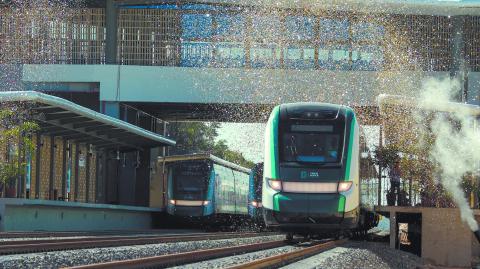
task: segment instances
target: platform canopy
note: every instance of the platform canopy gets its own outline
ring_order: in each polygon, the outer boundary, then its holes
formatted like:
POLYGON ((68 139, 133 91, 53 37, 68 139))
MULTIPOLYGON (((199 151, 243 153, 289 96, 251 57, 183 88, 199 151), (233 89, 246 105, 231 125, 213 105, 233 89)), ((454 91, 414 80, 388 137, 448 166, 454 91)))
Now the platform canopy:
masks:
POLYGON ((0 104, 10 103, 27 104, 29 108, 32 112, 33 118, 40 126, 42 134, 62 137, 80 143, 92 144, 98 148, 114 148, 120 150, 140 150, 153 147, 162 146, 174 146, 176 142, 165 137, 136 126, 115 118, 110 117, 61 98, 33 91, 7 91, 5 92, 0 92, 0 104))

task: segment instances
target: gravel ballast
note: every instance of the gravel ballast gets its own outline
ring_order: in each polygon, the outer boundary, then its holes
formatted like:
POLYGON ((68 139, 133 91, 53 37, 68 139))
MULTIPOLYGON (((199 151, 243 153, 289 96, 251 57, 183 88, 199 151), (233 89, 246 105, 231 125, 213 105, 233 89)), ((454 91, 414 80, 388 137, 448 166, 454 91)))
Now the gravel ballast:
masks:
POLYGON ((321 253, 311 257, 289 265, 282 267, 282 269, 327 268, 339 269, 356 268, 371 268, 378 269, 382 268, 401 269, 405 269, 416 268, 422 265, 421 258, 413 254, 399 250, 391 249, 388 244, 375 242, 370 242, 350 241, 343 245, 321 253))
POLYGON ((103 248, 61 251, 48 252, 42 253, 9 255, 0 257, 0 268, 54 268, 72 266, 103 262, 153 256, 212 248, 217 248, 270 241, 283 239, 285 237, 280 235, 278 236, 268 236, 244 238, 217 240, 212 240, 159 244, 103 248))

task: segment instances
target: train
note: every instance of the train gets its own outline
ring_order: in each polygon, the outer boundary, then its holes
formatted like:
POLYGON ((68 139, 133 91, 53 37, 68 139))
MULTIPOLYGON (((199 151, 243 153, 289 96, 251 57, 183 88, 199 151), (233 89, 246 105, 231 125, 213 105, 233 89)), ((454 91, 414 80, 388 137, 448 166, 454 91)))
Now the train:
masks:
POLYGON ((268 120, 265 133, 265 146, 264 169, 262 184, 262 207, 264 220, 267 228, 274 228, 286 233, 287 240, 291 240, 294 235, 313 236, 334 235, 338 236, 347 231, 365 231, 377 225, 379 218, 373 211, 373 204, 368 203, 373 199, 363 199, 361 192, 360 158, 361 146, 360 128, 354 110, 348 106, 320 103, 290 103, 276 106, 272 111, 268 120))
POLYGON ((263 162, 256 164, 251 170, 249 178, 249 188, 248 213, 251 219, 257 224, 263 224, 262 198, 262 192, 263 170, 263 162))
POLYGON ((206 219, 209 217, 216 220, 223 216, 248 217, 249 177, 251 170, 219 158, 210 154, 190 154, 188 155, 178 155, 162 157, 158 159, 159 164, 165 167, 165 171, 167 184, 167 213, 173 216, 206 219))

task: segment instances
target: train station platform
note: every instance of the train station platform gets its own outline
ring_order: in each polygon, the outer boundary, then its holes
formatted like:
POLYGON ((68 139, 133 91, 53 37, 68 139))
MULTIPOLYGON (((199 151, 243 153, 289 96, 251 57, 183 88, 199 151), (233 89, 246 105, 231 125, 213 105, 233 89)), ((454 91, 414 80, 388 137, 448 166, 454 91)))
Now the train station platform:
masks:
MULTIPOLYGON (((393 206, 378 206, 374 208, 376 212, 390 219, 390 247, 403 250, 409 251, 421 256, 425 263, 440 266, 471 268, 472 265, 480 262, 478 258, 480 255, 480 246, 473 234, 466 224, 462 222, 458 208, 405 207, 393 206)), ((480 210, 473 210, 477 223, 480 219, 480 210)))
POLYGON ((163 211, 162 209, 145 207, 119 205, 99 204, 45 200, 40 200, 9 198, 0 198, 0 232, 17 231, 93 231, 116 230, 137 230, 152 229, 154 215, 163 211))

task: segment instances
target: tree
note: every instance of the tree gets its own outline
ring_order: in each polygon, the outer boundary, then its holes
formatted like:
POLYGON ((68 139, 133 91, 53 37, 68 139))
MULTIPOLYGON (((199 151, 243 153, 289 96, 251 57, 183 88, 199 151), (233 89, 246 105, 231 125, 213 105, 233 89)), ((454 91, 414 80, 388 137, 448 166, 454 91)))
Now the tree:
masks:
POLYGON ((4 196, 5 194, 7 184, 12 184, 16 178, 23 176, 26 172, 26 164, 25 157, 28 152, 32 152, 35 150, 35 146, 30 135, 40 128, 35 122, 31 120, 28 110, 21 106, 17 107, 13 107, 0 109, 0 144, 5 150, 5 156, 0 156, 0 183, 2 186, 4 196))
POLYGON ((169 134, 170 137, 176 140, 177 144, 175 147, 170 149, 170 155, 208 152, 218 157, 245 167, 250 168, 254 167, 254 163, 246 159, 241 152, 230 150, 225 140, 221 140, 215 143, 215 139, 218 135, 217 131, 220 126, 220 123, 189 122, 176 122, 170 123, 169 134))

